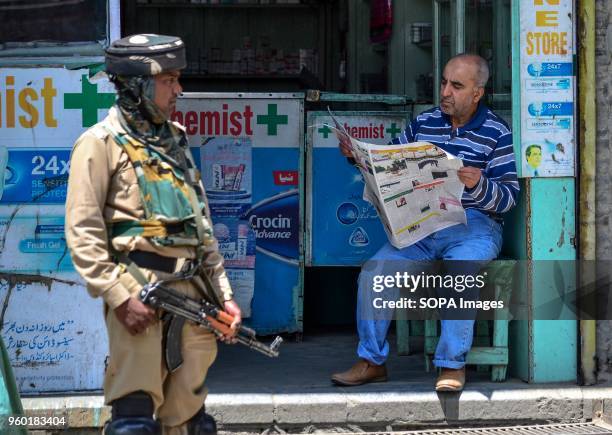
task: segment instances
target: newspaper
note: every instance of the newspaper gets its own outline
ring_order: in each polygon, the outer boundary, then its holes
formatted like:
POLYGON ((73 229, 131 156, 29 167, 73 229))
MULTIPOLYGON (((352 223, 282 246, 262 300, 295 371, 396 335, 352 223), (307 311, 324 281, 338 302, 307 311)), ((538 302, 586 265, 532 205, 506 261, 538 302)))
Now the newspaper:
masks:
POLYGON ((428 142, 419 142, 397 145, 378 145, 362 142, 350 136, 333 115, 329 112, 335 124, 332 128, 340 141, 350 147, 353 158, 363 177, 365 183, 363 198, 375 207, 382 222, 390 243, 397 248, 403 248, 415 243, 433 233, 442 229, 461 223, 466 224, 466 216, 461 201, 464 185, 458 178, 456 171, 464 165, 461 160, 428 142))

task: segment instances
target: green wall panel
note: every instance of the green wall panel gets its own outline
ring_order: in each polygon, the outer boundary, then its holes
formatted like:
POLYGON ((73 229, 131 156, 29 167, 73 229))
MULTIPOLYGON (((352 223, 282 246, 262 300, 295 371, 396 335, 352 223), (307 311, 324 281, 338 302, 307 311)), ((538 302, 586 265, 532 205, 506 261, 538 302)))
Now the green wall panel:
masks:
MULTIPOLYGON (((569 282, 576 279, 572 261, 563 261, 553 268, 550 264, 541 265, 536 260, 576 260, 575 238, 576 226, 575 203, 575 179, 569 177, 549 179, 540 178, 531 180, 532 193, 531 197, 532 255, 534 261, 532 284, 533 299, 536 305, 558 296, 556 293, 562 281, 569 282)), ((530 332, 532 355, 530 382, 577 381, 578 326, 574 320, 534 320, 530 332)))

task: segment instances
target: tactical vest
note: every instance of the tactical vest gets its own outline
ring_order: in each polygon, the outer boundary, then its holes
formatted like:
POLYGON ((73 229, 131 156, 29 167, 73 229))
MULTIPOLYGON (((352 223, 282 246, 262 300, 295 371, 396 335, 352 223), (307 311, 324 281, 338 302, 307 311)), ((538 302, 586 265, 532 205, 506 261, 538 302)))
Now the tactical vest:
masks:
POLYGON ((209 220, 204 218, 205 204, 198 171, 194 167, 193 160, 188 149, 184 151, 188 167, 182 168, 172 163, 168 156, 138 141, 127 134, 116 132, 106 125, 105 127, 115 141, 126 153, 135 170, 140 191, 140 196, 145 215, 143 220, 116 222, 109 226, 109 239, 122 236, 142 236, 150 240, 154 245, 163 246, 201 247, 210 245, 213 241, 213 233, 209 220))

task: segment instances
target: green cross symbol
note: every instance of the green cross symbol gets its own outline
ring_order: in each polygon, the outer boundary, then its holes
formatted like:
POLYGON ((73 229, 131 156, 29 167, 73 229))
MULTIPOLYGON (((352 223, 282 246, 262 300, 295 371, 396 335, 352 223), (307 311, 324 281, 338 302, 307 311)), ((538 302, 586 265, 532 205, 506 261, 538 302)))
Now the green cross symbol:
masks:
POLYGON ((387 128, 385 131, 391 135, 392 139, 395 139, 397 135, 398 132, 399 134, 402 130, 396 126, 396 123, 392 123, 390 128, 387 128))
POLYGON ((327 139, 332 131, 327 125, 324 125, 324 126, 318 129, 318 132, 322 134, 325 139, 327 139))
POLYGON ((267 134, 270 136, 277 136, 278 125, 284 125, 288 124, 288 115, 278 115, 277 110, 277 104, 268 104, 268 111, 267 115, 257 115, 257 124, 267 124, 267 134))
POLYGON ((82 127, 88 127, 98 123, 98 109, 103 109, 110 108, 113 104, 115 100, 115 93, 98 93, 96 84, 91 84, 86 74, 82 76, 82 89, 81 93, 68 93, 64 94, 64 109, 81 109, 82 113, 82 127))

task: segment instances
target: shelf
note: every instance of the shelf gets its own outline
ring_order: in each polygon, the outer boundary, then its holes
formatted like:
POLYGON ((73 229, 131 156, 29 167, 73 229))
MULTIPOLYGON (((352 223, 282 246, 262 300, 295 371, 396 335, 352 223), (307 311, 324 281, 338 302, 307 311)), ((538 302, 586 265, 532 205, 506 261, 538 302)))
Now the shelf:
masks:
POLYGON ((136 8, 195 8, 218 9, 234 8, 237 9, 244 9, 248 8, 253 9, 302 9, 313 8, 317 6, 316 4, 283 4, 285 3, 278 4, 274 3, 266 4, 207 4, 182 3, 140 3, 136 4, 136 8))

